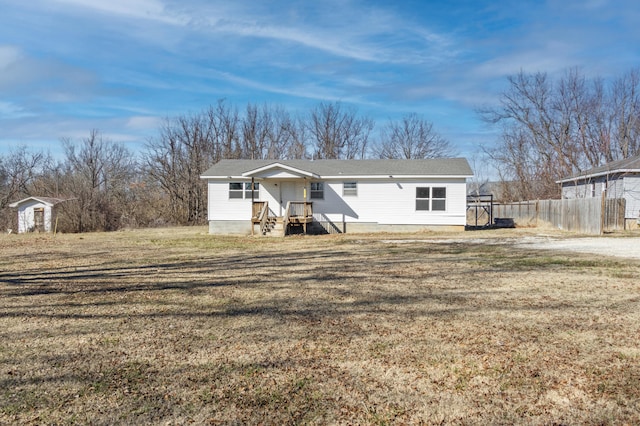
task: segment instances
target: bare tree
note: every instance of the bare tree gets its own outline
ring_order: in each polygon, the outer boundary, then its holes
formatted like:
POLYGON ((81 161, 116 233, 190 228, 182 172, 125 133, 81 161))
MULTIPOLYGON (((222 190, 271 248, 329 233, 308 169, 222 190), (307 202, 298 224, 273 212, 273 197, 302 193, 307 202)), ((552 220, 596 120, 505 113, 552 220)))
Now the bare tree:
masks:
POLYGON ((365 158, 367 151, 369 137, 374 125, 371 119, 358 117, 355 110, 343 110, 341 103, 326 103, 322 102, 312 110, 309 118, 308 127, 313 147, 314 157, 320 159, 346 159, 365 158))
POLYGON ((205 113, 208 122, 207 125, 211 127, 212 131, 213 157, 214 162, 224 159, 237 159, 242 157, 242 149, 240 141, 240 119, 236 108, 232 107, 224 100, 219 100, 214 108, 212 105, 205 113))
POLYGON ((515 198, 548 198, 557 196, 559 192, 558 186, 554 183, 557 179, 601 165, 606 162, 635 155, 639 152, 640 78, 638 71, 632 71, 608 86, 599 78, 588 80, 576 69, 570 69, 555 83, 544 73, 529 74, 522 72, 508 78, 509 85, 506 91, 502 93, 499 107, 486 109, 480 113, 487 122, 500 125, 502 129, 501 140, 495 148, 487 151, 498 167, 503 178, 518 181, 510 186, 521 189, 513 194, 515 198))
POLYGON ((450 157, 455 155, 455 150, 448 141, 434 130, 432 123, 414 113, 405 116, 399 121, 390 121, 381 132, 381 140, 374 151, 376 156, 383 159, 422 159, 444 157, 450 157))
POLYGON ((11 151, 4 157, 0 156, 0 211, 6 207, 17 198, 29 194, 29 186, 43 165, 46 156, 40 152, 31 152, 24 146, 11 151))
POLYGON ((260 126, 257 122, 259 113, 259 109, 247 108, 254 114, 255 124, 247 122, 242 131, 246 133, 247 139, 244 148, 241 143, 240 119, 236 110, 222 100, 203 112, 166 119, 160 131, 159 137, 148 141, 143 158, 147 175, 158 183, 168 197, 169 222, 180 224, 202 224, 206 219, 206 183, 199 178, 210 165, 224 158, 242 158, 244 149, 258 155, 261 136, 257 135, 260 126))
POLYGON ((270 143, 270 136, 273 131, 273 123, 271 114, 269 110, 266 106, 259 107, 251 104, 247 104, 246 112, 242 122, 242 147, 243 149, 242 156, 251 159, 262 159, 267 157, 270 143))
POLYGON ((306 134, 304 125, 298 120, 292 118, 288 112, 280 106, 271 108, 268 121, 270 129, 268 133, 268 138, 266 158, 271 159, 297 159, 304 158, 306 153, 306 134))
POLYGON ((118 229, 121 224, 121 206, 135 167, 132 154, 121 144, 105 139, 99 131, 92 130, 89 136, 76 144, 69 139, 62 140, 66 158, 62 175, 60 182, 67 197, 73 197, 73 201, 64 205, 65 213, 65 218, 69 221, 68 225, 73 231, 78 232, 105 230, 109 231, 118 229))
POLYGON ((611 159, 627 158, 640 153, 640 69, 633 69, 616 80, 613 85, 611 99, 612 121, 614 146, 611 159))
POLYGON ((14 216, 9 210, 8 205, 18 199, 31 194, 31 185, 35 178, 39 175, 46 160, 47 156, 41 152, 31 152, 24 146, 13 150, 4 156, 0 156, 0 229, 13 228, 14 216))

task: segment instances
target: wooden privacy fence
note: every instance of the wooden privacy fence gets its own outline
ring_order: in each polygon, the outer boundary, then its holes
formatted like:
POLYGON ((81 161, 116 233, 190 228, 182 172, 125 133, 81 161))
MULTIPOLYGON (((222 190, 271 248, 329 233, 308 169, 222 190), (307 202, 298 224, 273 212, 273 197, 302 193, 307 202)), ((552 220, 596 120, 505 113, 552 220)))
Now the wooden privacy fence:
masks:
POLYGON ((516 224, 520 226, 536 226, 546 223, 563 230, 592 234, 600 234, 625 229, 625 200, 621 198, 585 198, 583 199, 542 200, 502 204, 498 203, 493 205, 493 217, 498 218, 513 218, 516 224))

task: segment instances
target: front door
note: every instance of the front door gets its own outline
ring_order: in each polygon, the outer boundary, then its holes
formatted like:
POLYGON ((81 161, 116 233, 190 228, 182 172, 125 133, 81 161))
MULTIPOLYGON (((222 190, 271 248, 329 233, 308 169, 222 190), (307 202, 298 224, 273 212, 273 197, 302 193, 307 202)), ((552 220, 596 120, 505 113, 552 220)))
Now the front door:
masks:
MULTIPOLYGON (((283 216, 286 210, 287 203, 290 201, 297 201, 297 185, 295 181, 283 181, 280 185, 280 216, 283 216)), ((300 194, 300 199, 302 196, 300 194)))

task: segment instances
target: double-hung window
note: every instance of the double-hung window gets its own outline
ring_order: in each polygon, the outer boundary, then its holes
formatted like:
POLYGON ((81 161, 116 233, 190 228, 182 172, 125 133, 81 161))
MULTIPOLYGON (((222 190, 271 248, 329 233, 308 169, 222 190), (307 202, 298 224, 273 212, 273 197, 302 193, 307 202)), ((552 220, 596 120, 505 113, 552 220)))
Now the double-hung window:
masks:
POLYGON ((429 211, 446 211, 446 187, 416 187, 416 210, 429 211))
POLYGON ((324 199, 324 183, 322 182, 311 182, 310 187, 310 198, 313 199, 324 199))
POLYGON ((355 181, 351 181, 347 182, 343 182, 343 196, 357 196, 357 182, 355 181))
MULTIPOLYGON (((252 197, 251 182, 229 182, 229 199, 251 199, 252 197)), ((259 183, 254 183, 254 198, 259 200, 259 183)))

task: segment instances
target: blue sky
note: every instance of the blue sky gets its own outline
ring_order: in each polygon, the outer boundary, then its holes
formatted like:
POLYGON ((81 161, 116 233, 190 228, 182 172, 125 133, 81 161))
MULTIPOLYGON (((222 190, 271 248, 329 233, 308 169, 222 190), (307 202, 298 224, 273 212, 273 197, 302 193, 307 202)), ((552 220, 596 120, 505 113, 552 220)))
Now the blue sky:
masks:
POLYGON ((509 74, 541 71, 560 76, 568 67, 578 67, 585 75, 611 78, 640 65, 640 4, 637 0, 479 1, 371 1, 89 0, 0 0, 0 154, 16 144, 60 153, 60 138, 79 140, 96 128, 109 138, 138 151, 148 139, 156 136, 163 118, 197 112, 223 98, 241 110, 249 103, 282 105, 291 113, 305 113, 322 101, 339 101, 374 119, 380 128, 386 121, 414 112, 423 116, 465 156, 473 156, 481 144, 490 145, 498 135, 479 120, 474 110, 480 106, 496 104, 509 74))

